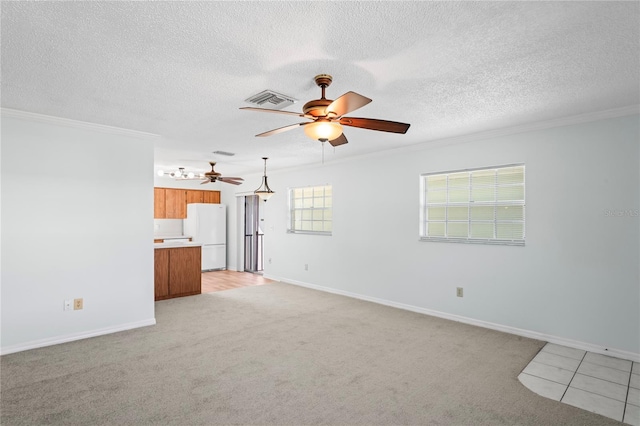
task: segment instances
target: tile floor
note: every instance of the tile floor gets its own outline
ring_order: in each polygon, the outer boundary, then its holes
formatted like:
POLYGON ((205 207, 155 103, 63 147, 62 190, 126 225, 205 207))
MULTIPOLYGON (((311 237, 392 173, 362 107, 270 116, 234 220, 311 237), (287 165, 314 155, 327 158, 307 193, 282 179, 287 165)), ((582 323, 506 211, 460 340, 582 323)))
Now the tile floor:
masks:
POLYGON ((545 346, 527 366, 518 377, 519 381, 528 388, 539 395, 612 418, 630 425, 640 426, 640 363, 553 344, 548 342, 545 346))

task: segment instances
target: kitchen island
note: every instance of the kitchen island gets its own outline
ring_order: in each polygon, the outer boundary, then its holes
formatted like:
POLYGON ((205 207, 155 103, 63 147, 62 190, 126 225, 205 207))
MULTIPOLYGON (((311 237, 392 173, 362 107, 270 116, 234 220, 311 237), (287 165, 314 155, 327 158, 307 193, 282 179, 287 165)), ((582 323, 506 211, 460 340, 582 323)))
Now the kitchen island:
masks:
POLYGON ((154 265, 155 301, 172 298, 201 294, 201 244, 190 242, 173 242, 169 240, 162 243, 154 243, 154 265))

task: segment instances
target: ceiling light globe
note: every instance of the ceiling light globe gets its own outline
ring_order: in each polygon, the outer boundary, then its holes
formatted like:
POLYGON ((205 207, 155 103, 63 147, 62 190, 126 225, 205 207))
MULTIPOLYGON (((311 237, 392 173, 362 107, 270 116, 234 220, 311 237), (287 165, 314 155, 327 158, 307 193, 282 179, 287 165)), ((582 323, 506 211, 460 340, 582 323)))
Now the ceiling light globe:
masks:
POLYGON ((162 177, 164 175, 164 171, 162 170, 158 170, 157 173, 158 176, 162 177))
POLYGON ((189 172, 187 176, 191 179, 195 177, 195 174, 193 172, 189 172))
POLYGON ((311 138, 315 140, 325 139, 326 140, 333 140, 339 137, 342 133, 342 128, 340 124, 336 122, 326 121, 322 120, 318 120, 304 126, 304 130, 307 135, 311 138))

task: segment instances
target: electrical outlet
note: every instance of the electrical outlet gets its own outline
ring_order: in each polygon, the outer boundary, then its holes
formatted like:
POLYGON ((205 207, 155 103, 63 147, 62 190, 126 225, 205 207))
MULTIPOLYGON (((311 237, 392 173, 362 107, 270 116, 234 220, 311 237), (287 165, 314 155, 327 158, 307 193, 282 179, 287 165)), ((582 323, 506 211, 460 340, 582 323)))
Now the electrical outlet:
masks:
POLYGON ((73 308, 73 300, 71 299, 66 299, 68 300, 64 300, 64 311, 72 310, 73 308))
POLYGON ((461 287, 457 287, 456 292, 457 297, 463 297, 463 288, 461 287))
POLYGON ((304 267, 305 271, 308 271, 308 264, 305 264, 304 267))
POLYGON ((82 298, 78 298, 73 300, 73 309, 76 310, 82 310, 83 308, 83 300, 82 298))

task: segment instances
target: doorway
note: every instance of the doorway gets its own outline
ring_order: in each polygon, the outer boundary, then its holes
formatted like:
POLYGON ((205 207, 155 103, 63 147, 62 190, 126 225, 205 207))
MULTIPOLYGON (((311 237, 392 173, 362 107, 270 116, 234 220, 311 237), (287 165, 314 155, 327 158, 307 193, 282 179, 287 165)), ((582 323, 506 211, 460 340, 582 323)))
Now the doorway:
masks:
POLYGON ((248 195, 244 197, 245 208, 244 227, 244 271, 254 273, 263 274, 263 236, 262 223, 263 221, 260 203, 260 198, 256 195, 248 195))

